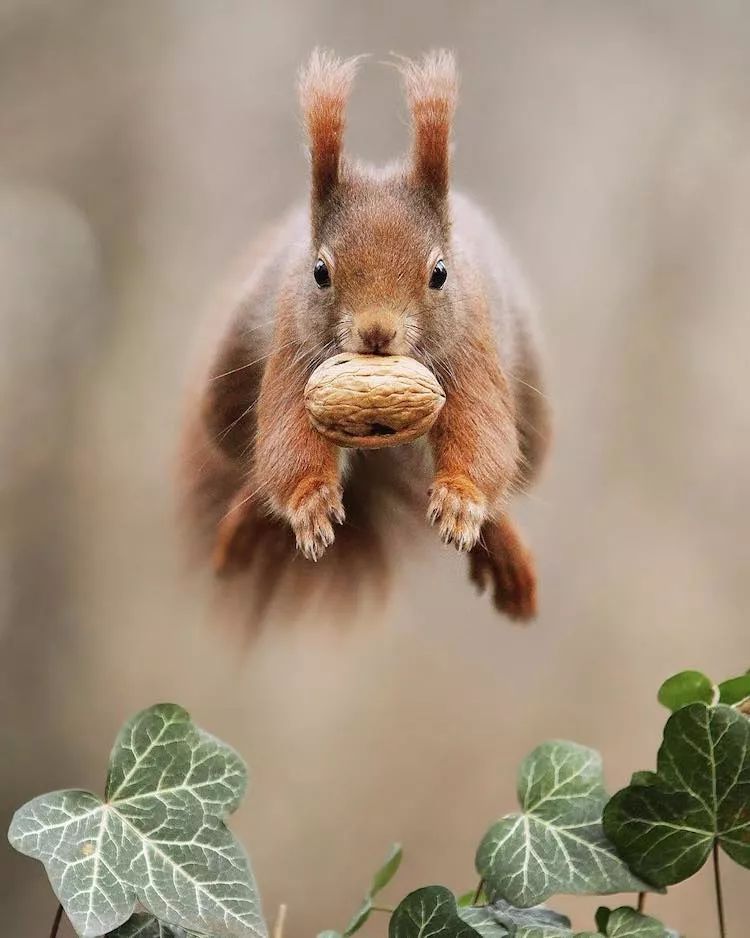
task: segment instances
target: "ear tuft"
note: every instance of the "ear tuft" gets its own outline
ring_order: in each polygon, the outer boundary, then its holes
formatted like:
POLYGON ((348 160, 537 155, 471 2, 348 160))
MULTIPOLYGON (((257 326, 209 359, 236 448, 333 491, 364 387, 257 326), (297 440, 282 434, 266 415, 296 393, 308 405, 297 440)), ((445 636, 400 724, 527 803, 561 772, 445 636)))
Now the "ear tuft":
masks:
POLYGON ((328 51, 315 49, 306 65, 300 72, 298 85, 300 104, 309 139, 312 171, 313 197, 318 200, 324 200, 338 181, 347 101, 360 57, 341 59, 328 51))
POLYGON ((425 185, 438 199, 447 196, 449 181, 451 128, 458 95, 458 79, 455 59, 451 52, 444 50, 436 50, 426 54, 420 61, 402 59, 397 63, 402 75, 413 126, 413 172, 418 183, 425 185))

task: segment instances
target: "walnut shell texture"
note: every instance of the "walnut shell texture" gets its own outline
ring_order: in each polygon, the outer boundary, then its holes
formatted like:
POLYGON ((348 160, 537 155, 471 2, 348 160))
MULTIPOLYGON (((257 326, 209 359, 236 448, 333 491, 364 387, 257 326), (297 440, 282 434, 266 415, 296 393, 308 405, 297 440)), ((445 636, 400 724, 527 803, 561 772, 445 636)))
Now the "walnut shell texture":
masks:
POLYGON ((445 401, 445 393, 432 372, 416 360, 406 356, 375 356, 341 353, 326 360, 314 370, 307 383, 304 394, 306 406, 311 423, 323 436, 340 446, 353 448, 374 449, 406 443, 425 434, 434 423, 445 401))

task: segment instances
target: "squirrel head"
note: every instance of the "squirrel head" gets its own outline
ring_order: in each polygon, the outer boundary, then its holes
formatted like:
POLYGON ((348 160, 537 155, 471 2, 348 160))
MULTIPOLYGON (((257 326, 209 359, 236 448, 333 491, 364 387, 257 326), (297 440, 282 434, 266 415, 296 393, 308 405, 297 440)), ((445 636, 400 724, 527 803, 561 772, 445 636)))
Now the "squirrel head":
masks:
POLYGON ((429 365, 455 334, 455 322, 460 306, 460 278, 453 266, 450 241, 449 182, 451 128, 458 90, 454 57, 446 51, 429 52, 419 63, 401 58, 397 64, 402 76, 412 121, 412 148, 408 159, 379 171, 344 158, 342 151, 346 104, 359 59, 342 60, 317 49, 299 77, 300 101, 309 140, 311 171, 311 241, 304 286, 305 323, 331 350, 375 354, 405 354, 424 358, 429 365))

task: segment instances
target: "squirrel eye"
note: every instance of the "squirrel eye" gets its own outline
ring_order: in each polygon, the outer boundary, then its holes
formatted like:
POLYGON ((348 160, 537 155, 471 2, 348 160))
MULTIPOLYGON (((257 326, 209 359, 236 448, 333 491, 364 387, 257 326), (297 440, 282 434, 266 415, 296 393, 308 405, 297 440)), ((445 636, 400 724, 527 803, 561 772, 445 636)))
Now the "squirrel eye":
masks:
POLYGON ((314 265, 313 275, 317 285, 320 289, 330 287, 331 281, 328 267, 323 259, 319 258, 314 265))
POLYGON ((429 283, 429 288, 438 290, 442 288, 447 278, 447 270, 442 259, 439 259, 435 265, 432 272, 429 283))

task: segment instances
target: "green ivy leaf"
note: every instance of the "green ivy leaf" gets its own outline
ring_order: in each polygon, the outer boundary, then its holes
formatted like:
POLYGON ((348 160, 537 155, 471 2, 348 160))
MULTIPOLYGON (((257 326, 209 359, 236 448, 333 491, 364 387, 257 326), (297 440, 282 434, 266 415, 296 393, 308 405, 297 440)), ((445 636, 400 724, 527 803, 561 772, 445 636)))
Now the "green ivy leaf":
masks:
POLYGON ((326 930, 318 933, 317 938, 343 938, 343 936, 338 932, 334 930, 326 930))
POLYGON ((356 932, 366 923, 372 911, 372 899, 369 895, 365 897, 357 910, 350 920, 343 933, 344 938, 347 938, 356 932))
POLYGON ((601 757, 593 750, 573 743, 556 741, 542 744, 523 761, 519 775, 518 793, 523 813, 506 816, 491 827, 477 849, 476 866, 491 899, 504 899, 518 907, 535 906, 554 894, 605 894, 650 889, 626 867, 604 835, 601 822, 602 811, 608 797, 603 785, 601 757))
POLYGON ((506 938, 509 934, 508 929, 501 925, 492 913, 490 906, 462 906, 458 905, 458 916, 484 938, 506 938))
POLYGON ((186 933, 183 929, 162 923, 155 917, 147 913, 136 913, 125 923, 109 933, 107 938, 186 938, 186 933))
POLYGON ((154 916, 149 913, 136 913, 126 922, 108 934, 107 938, 203 938, 182 928, 161 922, 154 916))
POLYGON ((719 686, 720 702, 728 705, 735 706, 750 698, 750 672, 723 682, 719 686))
POLYGON ((266 936, 255 882, 246 855, 224 823, 224 818, 237 808, 247 782, 245 764, 231 748, 194 726, 185 710, 172 704, 160 704, 138 714, 121 730, 112 752, 104 801, 90 792, 78 790, 59 791, 35 798, 16 812, 9 831, 11 845, 44 863, 52 886, 76 931, 82 936, 100 936, 128 921, 137 903, 163 921, 214 936, 266 936))
POLYGON ((389 925, 389 938, 466 938, 477 938, 478 932, 460 917, 454 896, 447 888, 440 886, 427 886, 410 893, 397 907, 391 917, 389 925))
POLYGON ((472 907, 474 903, 475 890, 471 890, 455 897, 458 909, 463 908, 472 907))
POLYGON ((673 712, 692 703, 700 702, 710 705, 716 702, 716 690, 712 681, 704 674, 698 671, 687 670, 671 676, 662 684, 658 692, 658 699, 661 704, 673 712))
POLYGON ((383 864, 376 872, 373 876, 369 896, 374 897, 391 882, 401 864, 403 856, 403 850, 401 844, 396 843, 391 846, 387 857, 383 864))
POLYGON ((401 864, 403 853, 401 845, 395 842, 391 847, 385 861, 373 876, 369 892, 365 896, 357 910, 349 922, 343 933, 344 938, 348 938, 362 927, 368 919, 372 911, 374 898, 393 878, 401 864))
POLYGON ((730 707, 723 705, 712 707, 697 703, 677 711, 668 720, 658 758, 658 783, 648 786, 630 786, 617 793, 607 805, 604 815, 604 827, 620 854, 637 874, 657 885, 664 886, 680 882, 697 872, 708 858, 715 841, 739 864, 750 868, 750 721, 730 707))
POLYGON ((604 906, 599 906, 596 911, 595 916, 595 922, 599 933, 606 936, 606 930, 608 921, 611 914, 611 909, 604 906))
POLYGON ((609 938, 665 938, 666 930, 663 924, 655 918, 645 915, 629 907, 622 907, 612 910, 608 918, 605 934, 609 938))
POLYGON ((658 775, 654 772, 648 771, 637 771, 632 774, 630 782, 630 786, 649 786, 658 783, 659 779, 658 775))
POLYGON ((570 921, 566 916, 541 906, 529 908, 516 908, 507 902, 500 900, 489 907, 499 922, 507 927, 512 938, 569 938, 572 934, 570 921))
POLYGON ((668 933, 658 920, 644 915, 629 907, 623 907, 613 910, 601 906, 597 911, 596 918, 599 933, 572 931, 570 921, 567 917, 543 907, 521 909, 504 902, 500 902, 488 906, 459 909, 459 915, 484 938, 601 938, 602 934, 610 938, 668 938, 668 933))
POLYGON ((545 925, 533 925, 519 926, 514 934, 514 938, 573 938, 573 933, 570 929, 564 927, 547 924, 545 925))

